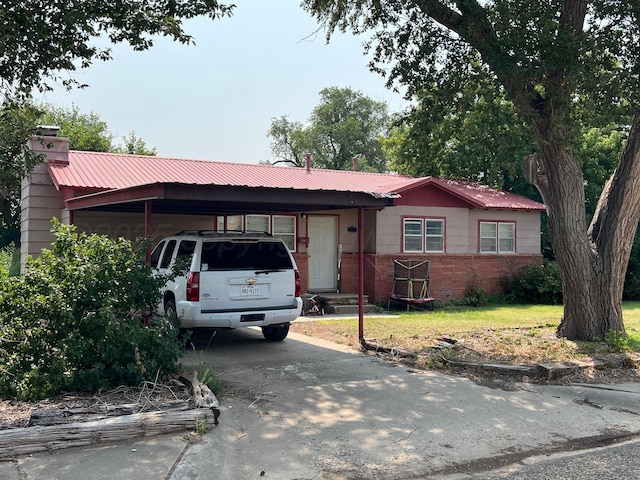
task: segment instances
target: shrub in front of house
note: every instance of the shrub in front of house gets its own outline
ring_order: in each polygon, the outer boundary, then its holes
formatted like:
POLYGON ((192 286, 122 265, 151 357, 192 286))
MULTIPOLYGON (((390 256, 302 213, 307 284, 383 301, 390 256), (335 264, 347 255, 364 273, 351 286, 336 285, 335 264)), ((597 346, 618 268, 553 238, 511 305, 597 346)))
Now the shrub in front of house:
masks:
POLYGON ((509 302, 524 304, 562 304, 562 284, 559 270, 556 261, 546 261, 542 264, 538 265, 528 265, 518 270, 511 276, 506 276, 501 278, 501 283, 503 287, 505 300, 509 302))
POLYGON ((4 280, 11 276, 19 275, 20 265, 20 250, 12 245, 0 249, 0 280, 4 280))
POLYGON ((178 338, 178 322, 167 318, 156 319, 148 326, 149 314, 159 300, 159 287, 166 281, 166 277, 153 277, 142 250, 133 248, 131 242, 123 239, 113 240, 105 236, 77 233, 74 227, 61 225, 55 221, 52 247, 35 260, 29 260, 22 275, 6 279, 0 286, 0 324, 3 333, 0 342, 0 394, 26 400, 35 400, 48 397, 62 391, 89 391, 121 385, 137 385, 142 381, 165 377, 178 371, 178 361, 183 352, 183 344, 178 338))

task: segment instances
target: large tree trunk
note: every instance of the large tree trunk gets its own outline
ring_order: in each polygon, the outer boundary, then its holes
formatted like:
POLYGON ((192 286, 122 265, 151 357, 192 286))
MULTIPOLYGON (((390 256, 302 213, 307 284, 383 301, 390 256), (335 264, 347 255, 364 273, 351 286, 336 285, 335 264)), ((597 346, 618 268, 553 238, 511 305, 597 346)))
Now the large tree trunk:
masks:
POLYGON ((580 160, 558 140, 566 137, 563 131, 549 122, 536 121, 535 129, 541 145, 541 154, 527 158, 527 177, 539 190, 547 207, 551 240, 563 281, 564 316, 558 330, 559 335, 575 340, 602 340, 609 330, 625 333, 621 307, 625 274, 640 213, 640 117, 635 117, 626 147, 618 167, 603 190, 592 224, 587 230, 584 203, 584 187, 580 160))

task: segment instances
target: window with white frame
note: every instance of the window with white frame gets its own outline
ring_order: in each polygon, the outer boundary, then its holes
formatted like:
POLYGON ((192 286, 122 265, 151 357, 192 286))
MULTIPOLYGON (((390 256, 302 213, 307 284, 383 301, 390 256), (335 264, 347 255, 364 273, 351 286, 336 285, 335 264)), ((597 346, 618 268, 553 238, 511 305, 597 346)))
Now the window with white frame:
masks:
POLYGON ((515 253, 515 223, 511 222, 480 222, 480 253, 515 253))
POLYGON ((444 219, 425 219, 425 239, 426 237, 425 248, 425 252, 444 252, 444 219))
POLYGON ((270 223, 270 215, 246 215, 245 220, 245 230, 248 232, 264 232, 269 233, 271 232, 270 223))
MULTIPOLYGON (((227 231, 265 232, 270 233, 275 237, 282 239, 291 251, 296 251, 296 217, 293 215, 235 215, 226 217, 226 223, 227 231)), ((220 215, 217 219, 217 232, 223 232, 225 224, 225 217, 220 215)))
POLYGON ((228 216, 217 216, 217 232, 232 231, 242 231, 243 227, 244 217, 241 215, 232 215, 228 216))
POLYGON ((272 231, 273 236, 282 239, 291 251, 295 251, 296 244, 295 240, 296 238, 296 217, 289 215, 287 216, 272 216, 272 222, 273 226, 272 231))
POLYGON ((403 221, 403 237, 404 241, 403 250, 405 252, 423 252, 423 220, 419 219, 405 218, 403 221))
POLYGON ((416 218, 405 218, 403 221, 403 251, 408 253, 429 252, 440 253, 444 252, 444 219, 416 218))

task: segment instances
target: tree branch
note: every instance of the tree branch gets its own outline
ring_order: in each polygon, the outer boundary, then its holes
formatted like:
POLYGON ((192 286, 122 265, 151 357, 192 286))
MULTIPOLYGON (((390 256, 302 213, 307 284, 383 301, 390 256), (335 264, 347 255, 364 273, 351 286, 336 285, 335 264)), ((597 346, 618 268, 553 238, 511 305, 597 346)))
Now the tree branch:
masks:
POLYGON ((448 7, 438 0, 415 0, 414 3, 420 10, 435 21, 457 33, 461 34, 460 30, 464 19, 461 15, 448 7))
POLYGON ((618 236, 629 238, 629 244, 624 247, 631 249, 631 244, 634 234, 624 235, 630 231, 635 231, 640 217, 640 114, 635 114, 626 145, 617 168, 604 186, 589 229, 589 234, 601 254, 606 254, 618 236))
POLYGON ((587 9, 587 0, 565 0, 562 9, 559 20, 560 27, 574 35, 582 35, 587 9))

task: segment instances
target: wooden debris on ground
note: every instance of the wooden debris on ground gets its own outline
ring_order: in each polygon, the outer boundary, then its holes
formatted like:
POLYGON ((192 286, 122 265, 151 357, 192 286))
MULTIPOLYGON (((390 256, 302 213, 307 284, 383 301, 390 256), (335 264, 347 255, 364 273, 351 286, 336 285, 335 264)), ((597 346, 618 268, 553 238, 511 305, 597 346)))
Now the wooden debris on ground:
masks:
POLYGON ((190 430, 198 430, 201 422, 217 425, 220 412, 218 400, 208 387, 197 381, 181 377, 168 385, 145 382, 139 389, 123 388, 84 398, 69 396, 57 402, 42 402, 33 409, 18 429, 9 424, 0 429, 0 460, 24 454, 68 448, 190 430), (54 408, 46 408, 50 403, 54 408))
POLYGON ((119 441, 141 437, 146 437, 192 429, 197 426, 198 422, 211 420, 213 413, 206 409, 193 409, 185 411, 157 412, 136 414, 113 417, 95 421, 77 422, 59 425, 28 427, 0 431, 0 459, 5 459, 20 455, 44 451, 53 451, 65 448, 90 445, 104 442, 119 441))

